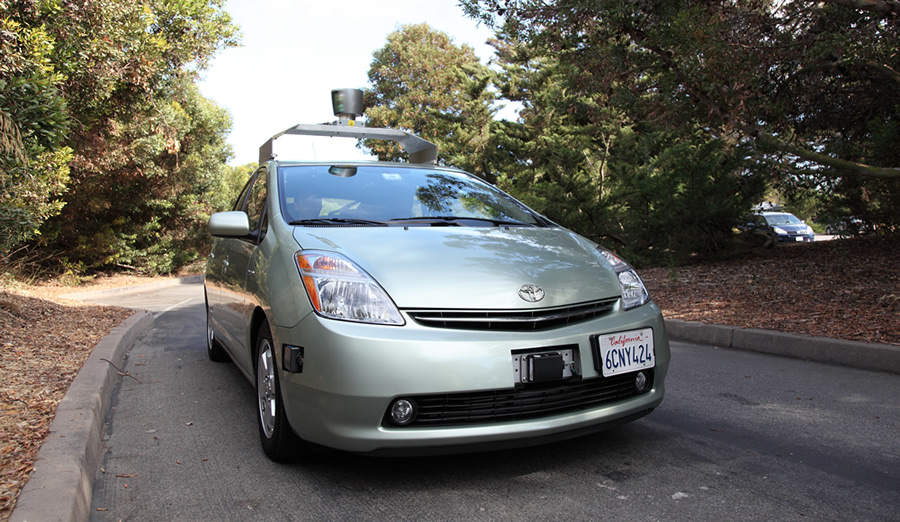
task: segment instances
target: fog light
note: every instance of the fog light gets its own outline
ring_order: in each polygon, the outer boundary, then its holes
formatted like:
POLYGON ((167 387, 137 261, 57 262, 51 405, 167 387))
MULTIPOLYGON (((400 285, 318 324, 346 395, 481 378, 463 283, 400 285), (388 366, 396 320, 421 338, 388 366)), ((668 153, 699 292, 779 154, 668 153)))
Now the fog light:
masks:
POLYGON ((406 399, 397 399, 392 404, 390 408, 390 416, 392 421, 397 425, 404 426, 409 424, 414 420, 416 412, 415 404, 411 401, 406 399))
POLYGON ((635 379, 635 388, 637 392, 644 392, 648 387, 649 383, 647 377, 644 372, 638 372, 635 379))

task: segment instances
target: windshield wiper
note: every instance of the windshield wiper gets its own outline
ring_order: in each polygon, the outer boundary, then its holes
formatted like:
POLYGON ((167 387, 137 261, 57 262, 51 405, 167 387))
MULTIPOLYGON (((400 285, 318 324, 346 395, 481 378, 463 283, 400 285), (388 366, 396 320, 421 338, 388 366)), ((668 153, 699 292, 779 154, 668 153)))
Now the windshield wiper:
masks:
POLYGON ((312 219, 306 219, 291 221, 289 224, 293 226, 314 225, 333 225, 337 226, 344 225, 360 225, 383 226, 387 226, 387 223, 383 221, 370 220, 353 218, 316 218, 312 219))
POLYGON ((450 216, 423 216, 421 217, 395 218, 390 220, 390 222, 406 221, 413 222, 419 221, 425 223, 438 224, 442 224, 458 226, 458 221, 475 221, 488 222, 495 226, 504 226, 508 225, 515 226, 536 226, 532 224, 516 221, 499 220, 490 218, 474 217, 450 216))

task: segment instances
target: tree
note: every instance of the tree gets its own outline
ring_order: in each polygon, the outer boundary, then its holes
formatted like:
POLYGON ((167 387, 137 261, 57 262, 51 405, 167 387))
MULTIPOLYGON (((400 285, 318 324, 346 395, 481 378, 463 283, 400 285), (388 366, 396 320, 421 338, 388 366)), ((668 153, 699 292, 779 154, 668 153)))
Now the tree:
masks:
MULTIPOLYGON (((438 145, 440 163, 453 165, 483 176, 491 176, 485 158, 490 146, 490 125, 496 109, 492 107, 494 96, 489 90, 490 72, 479 60, 470 46, 455 46, 449 36, 424 24, 404 26, 387 36, 387 44, 373 53, 373 60, 368 75, 372 87, 367 93, 367 125, 403 129, 434 142, 438 145)), ((365 145, 382 160, 395 160, 402 156, 398 147, 390 142, 380 142, 369 140, 365 145)))
MULTIPOLYGON (((65 102, 59 90, 61 77, 50 60, 53 47, 51 37, 40 27, 27 27, 8 17, 0 18, 0 255, 34 236, 43 222, 60 211, 63 205, 60 197, 68 180, 71 149, 64 146, 65 132, 69 122, 65 102)), ((5 8, 4 2, 0 1, 0 8, 5 8)))
MULTIPOLYGON (((575 89, 583 96, 606 97, 638 124, 690 136, 699 128, 728 147, 746 147, 755 171, 768 171, 772 181, 790 187, 794 177, 817 179, 819 185, 837 190, 862 190, 869 199, 869 209, 882 217, 900 215, 897 208, 900 153, 895 145, 900 137, 898 121, 900 90, 897 2, 889 1, 776 2, 765 0, 742 2, 721 1, 623 2, 611 0, 463 0, 464 7, 471 14, 552 55, 565 54, 569 65, 589 73, 575 89)), ((895 227, 897 216, 882 222, 895 227)))
MULTIPOLYGON (((626 89, 631 96, 645 96, 645 109, 704 122, 721 134, 757 139, 760 143, 842 172, 874 176, 900 177, 900 167, 869 166, 816 151, 813 136, 789 136, 787 131, 798 131, 801 124, 818 131, 838 125, 837 118, 823 118, 815 124, 804 123, 812 113, 821 115, 825 109, 839 110, 843 116, 855 116, 855 111, 868 106, 886 94, 896 94, 900 88, 899 57, 896 52, 897 13, 878 9, 893 2, 776 3, 763 0, 748 2, 649 2, 627 3, 608 1, 464 0, 468 12, 496 25, 498 13, 510 29, 553 50, 572 49, 579 64, 598 73, 592 88, 626 89), (826 97, 811 100, 810 95, 849 95, 858 93, 840 108, 826 97), (872 3, 873 9, 847 9, 844 5, 862 6, 872 3), (786 90, 807 96, 784 97, 786 90)), ((877 112, 890 117, 896 116, 896 107, 889 103, 877 112)))
POLYGON ((763 187, 758 177, 740 168, 747 151, 724 143, 697 129, 691 134, 681 134, 635 121, 603 95, 584 93, 579 87, 590 80, 591 73, 572 65, 566 52, 551 54, 502 32, 494 43, 501 71, 496 78, 501 97, 522 103, 519 122, 502 122, 496 125, 495 141, 499 144, 492 159, 495 169, 503 173, 499 180, 501 186, 538 210, 583 235, 627 254, 633 262, 680 262, 697 253, 706 255, 721 250, 732 236, 732 226, 759 195, 763 187))
POLYGON ((166 95, 158 92, 153 113, 138 113, 126 120, 118 119, 103 135, 103 139, 81 145, 72 167, 79 183, 68 191, 66 207, 59 216, 44 225, 45 244, 55 248, 65 246, 64 255, 70 264, 85 268, 117 266, 152 272, 168 272, 197 258, 206 241, 205 224, 215 205, 220 205, 231 152, 225 141, 225 131, 230 128, 231 120, 227 112, 199 94, 195 85, 184 79, 170 85, 166 95))
MULTIPOLYGON (((6 24, 17 39, 11 45, 34 50, 18 55, 35 57, 30 67, 6 68, 9 78, 0 101, 0 122, 6 130, 1 141, 5 149, 27 152, 17 162, 33 164, 47 154, 57 168, 54 185, 42 184, 31 192, 51 210, 32 212, 27 227, 42 229, 37 246, 59 252, 58 258, 78 269, 118 265, 153 271, 167 271, 198 256, 203 219, 215 197, 210 187, 219 186, 230 152, 223 139, 231 124, 226 112, 200 96, 192 82, 217 49, 237 43, 237 31, 223 7, 224 0, 82 0, 33 2, 22 0, 0 0, 6 24), (41 136, 41 150, 28 151, 17 146, 16 131, 27 145, 29 135, 41 136), (32 113, 8 111, 3 100, 17 100, 32 113), (30 88, 23 96, 8 89, 18 84, 30 88)), ((2 201, 13 201, 27 185, 21 175, 4 194, 2 201)), ((11 238, 12 243, 28 238, 21 233, 11 238)))

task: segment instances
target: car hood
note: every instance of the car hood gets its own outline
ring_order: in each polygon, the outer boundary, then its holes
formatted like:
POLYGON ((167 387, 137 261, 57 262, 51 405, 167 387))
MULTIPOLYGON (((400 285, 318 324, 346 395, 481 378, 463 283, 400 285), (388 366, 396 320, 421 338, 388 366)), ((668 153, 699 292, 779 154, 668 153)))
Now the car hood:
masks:
POLYGON ((801 231, 805 232, 807 229, 807 224, 782 224, 780 225, 773 225, 773 227, 777 227, 788 232, 794 232, 801 231))
POLYGON ((465 309, 532 309, 562 306, 619 296, 621 292, 616 276, 608 263, 599 255, 594 244, 562 228, 500 227, 362 227, 354 228, 329 227, 295 227, 294 237, 302 249, 338 252, 353 260, 378 281, 400 308, 465 309), (536 304, 519 297, 519 288, 529 283, 541 286, 546 296, 536 304))

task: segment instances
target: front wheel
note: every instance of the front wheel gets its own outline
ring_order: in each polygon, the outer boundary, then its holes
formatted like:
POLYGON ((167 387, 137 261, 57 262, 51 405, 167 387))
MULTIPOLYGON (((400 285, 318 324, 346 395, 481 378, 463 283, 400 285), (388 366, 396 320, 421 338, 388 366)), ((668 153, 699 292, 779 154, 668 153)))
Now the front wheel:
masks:
POLYGON ((263 323, 260 328, 257 336, 256 379, 256 386, 258 398, 258 425, 260 438, 263 449, 267 456, 274 461, 285 461, 298 456, 303 442, 294 433, 288 421, 284 410, 276 361, 276 356, 271 337, 271 333, 267 324, 263 323))

